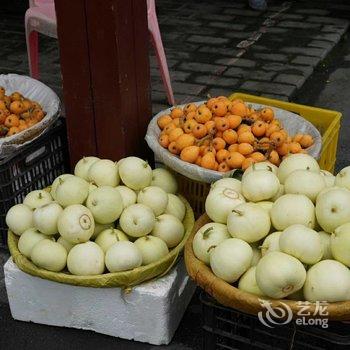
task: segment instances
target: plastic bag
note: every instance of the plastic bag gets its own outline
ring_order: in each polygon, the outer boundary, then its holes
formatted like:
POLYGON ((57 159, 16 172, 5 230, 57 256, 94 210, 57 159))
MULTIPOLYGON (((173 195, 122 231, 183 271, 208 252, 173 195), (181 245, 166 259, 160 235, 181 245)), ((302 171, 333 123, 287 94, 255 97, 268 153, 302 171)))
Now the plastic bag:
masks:
POLYGON ((49 127, 56 121, 59 116, 60 108, 60 100, 54 91, 44 84, 39 81, 29 77, 15 74, 0 74, 0 86, 4 87, 6 91, 6 96, 16 91, 20 92, 24 97, 39 102, 46 113, 45 117, 38 123, 22 132, 9 137, 0 138, 0 158, 4 158, 12 154, 20 148, 37 138, 49 127))
MULTIPOLYGON (((178 156, 174 155, 160 145, 158 141, 160 133, 161 132, 157 124, 158 117, 164 114, 169 114, 171 109, 169 108, 158 113, 149 123, 145 139, 149 147, 151 148, 155 155, 156 159, 163 163, 176 172, 196 181, 210 183, 214 182, 224 177, 231 177, 235 170, 224 173, 206 169, 199 166, 182 161, 178 156)), ((314 125, 297 114, 278 108, 252 103, 248 103, 256 109, 267 107, 269 107, 273 109, 277 119, 281 120, 283 126, 290 135, 294 135, 298 133, 306 133, 311 135, 314 140, 314 144, 307 149, 308 154, 319 160, 322 146, 322 139, 321 135, 314 125)), ((197 106, 207 101, 202 101, 200 102, 194 102, 197 106)), ((186 105, 180 105, 181 108, 186 105)))

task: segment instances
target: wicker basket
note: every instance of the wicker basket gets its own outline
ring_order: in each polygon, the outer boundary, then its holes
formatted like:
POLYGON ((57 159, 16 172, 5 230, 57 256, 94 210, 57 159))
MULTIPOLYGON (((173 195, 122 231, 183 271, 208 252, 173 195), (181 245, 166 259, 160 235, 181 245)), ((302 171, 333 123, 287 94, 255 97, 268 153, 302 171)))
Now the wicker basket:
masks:
POLYGON ((179 187, 179 192, 189 201, 190 205, 193 210, 195 218, 198 219, 205 211, 205 200, 210 190, 211 184, 196 181, 186 177, 180 174, 176 173, 176 175, 179 187))
MULTIPOLYGON (((219 278, 214 275, 209 267, 195 257, 192 247, 192 244, 195 233, 204 225, 211 221, 205 213, 196 222, 193 230, 185 246, 185 261, 188 273, 195 282, 222 305, 245 312, 249 314, 257 315, 259 311, 265 312, 266 310, 262 307, 258 296, 242 291, 238 289, 219 278)), ((328 314, 327 318, 330 320, 350 320, 350 301, 342 302, 329 303, 327 307, 328 314)), ((300 304, 296 301, 282 299, 284 300, 270 300, 272 308, 283 307, 285 303, 290 307, 295 317, 300 309, 300 304)), ((310 303, 308 310, 310 313, 311 318, 316 310, 316 304, 310 303)))

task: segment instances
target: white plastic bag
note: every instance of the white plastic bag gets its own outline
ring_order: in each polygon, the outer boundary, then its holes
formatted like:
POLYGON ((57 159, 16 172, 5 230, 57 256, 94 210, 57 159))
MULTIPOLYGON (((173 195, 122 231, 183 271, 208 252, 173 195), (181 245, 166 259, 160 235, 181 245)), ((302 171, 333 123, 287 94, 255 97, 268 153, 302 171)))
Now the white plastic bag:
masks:
POLYGON ((60 100, 54 91, 44 84, 39 81, 29 77, 15 74, 0 74, 0 86, 4 87, 6 91, 6 96, 16 91, 20 92, 24 97, 39 102, 46 114, 44 118, 40 122, 21 132, 12 136, 0 138, 0 158, 6 157, 12 154, 20 148, 37 138, 43 133, 56 121, 59 116, 60 108, 60 100))
MULTIPOLYGON (((161 130, 159 128, 157 124, 158 117, 164 114, 169 114, 171 109, 169 108, 158 113, 151 121, 148 126, 147 132, 145 139, 148 145, 154 153, 157 160, 163 163, 176 172, 196 181, 210 183, 214 182, 223 177, 230 177, 235 170, 229 172, 223 173, 216 171, 206 169, 199 166, 182 161, 178 156, 174 155, 160 145, 158 141, 161 130)), ((314 125, 300 116, 291 112, 277 108, 253 103, 249 103, 253 108, 258 109, 266 107, 269 107, 273 109, 277 119, 281 120, 283 126, 290 135, 294 135, 300 133, 310 134, 314 140, 314 144, 307 149, 308 153, 315 158, 319 160, 322 144, 322 138, 319 132, 314 125)), ((202 101, 200 102, 194 102, 197 106, 207 101, 202 101)), ((182 108, 186 105, 181 105, 177 106, 182 108)))

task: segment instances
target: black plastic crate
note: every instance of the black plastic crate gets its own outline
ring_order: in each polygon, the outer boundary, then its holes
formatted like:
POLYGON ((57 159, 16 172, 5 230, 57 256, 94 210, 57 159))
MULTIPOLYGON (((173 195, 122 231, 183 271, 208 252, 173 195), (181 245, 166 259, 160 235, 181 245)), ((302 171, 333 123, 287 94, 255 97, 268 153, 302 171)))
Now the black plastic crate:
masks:
POLYGON ((203 343, 203 350, 223 349, 227 350, 238 349, 246 349, 303 350, 327 350, 350 349, 350 324, 341 322, 329 321, 327 329, 320 326, 298 326, 293 322, 286 325, 278 325, 273 328, 269 328, 263 325, 256 316, 250 315, 218 304, 214 299, 204 292, 201 292, 200 297, 203 315, 203 328, 204 332, 203 343))
POLYGON ((12 156, 4 159, 0 159, 0 244, 5 245, 7 241, 7 228, 5 220, 6 213, 11 206, 22 202, 26 194, 33 190, 43 188, 51 184, 56 177, 69 170, 69 160, 66 130, 64 119, 59 119, 55 125, 36 140, 25 146, 12 156))

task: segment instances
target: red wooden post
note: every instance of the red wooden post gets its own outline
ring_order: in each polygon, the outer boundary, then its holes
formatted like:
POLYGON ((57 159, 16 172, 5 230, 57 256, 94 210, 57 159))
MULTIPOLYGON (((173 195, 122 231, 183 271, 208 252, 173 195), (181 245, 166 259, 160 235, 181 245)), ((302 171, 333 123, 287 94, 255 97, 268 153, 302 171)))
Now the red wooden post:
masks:
POLYGON ((64 89, 63 90, 65 109, 67 117, 67 124, 71 162, 74 165, 81 155, 97 154, 97 146, 95 140, 95 130, 93 104, 93 99, 91 87, 90 67, 88 51, 88 45, 85 10, 85 0, 68 1, 55 0, 58 26, 58 33, 60 48, 61 69, 64 89))
POLYGON ((143 140, 147 125, 151 115, 148 45, 147 8, 146 0, 55 0, 64 94, 64 101, 66 110, 71 161, 72 166, 83 155, 97 155, 104 158, 117 159, 131 154, 146 155, 146 148, 143 140))

